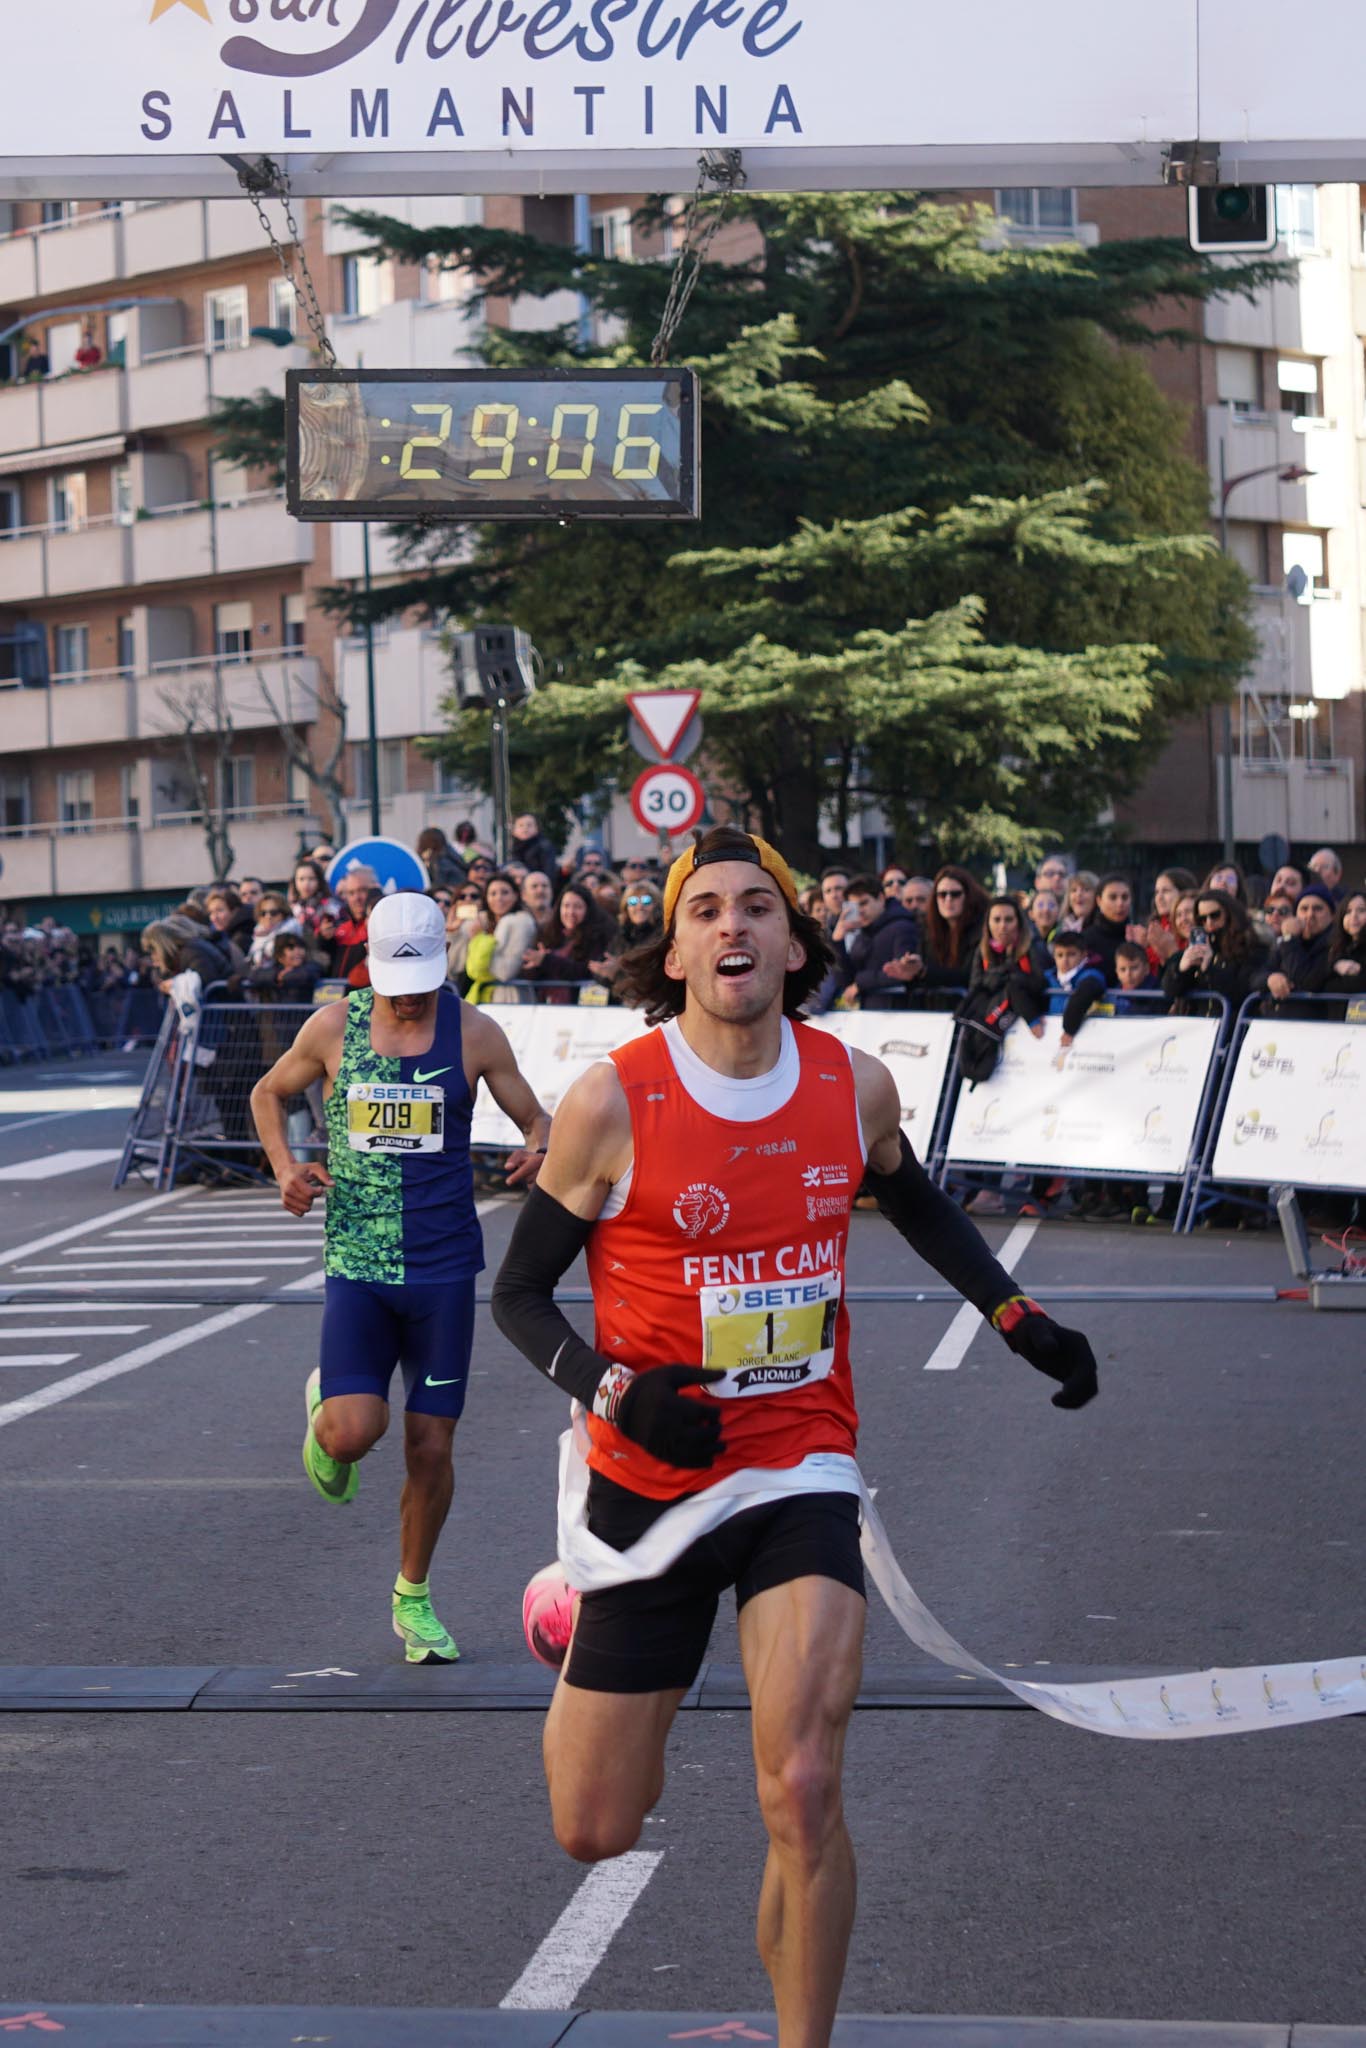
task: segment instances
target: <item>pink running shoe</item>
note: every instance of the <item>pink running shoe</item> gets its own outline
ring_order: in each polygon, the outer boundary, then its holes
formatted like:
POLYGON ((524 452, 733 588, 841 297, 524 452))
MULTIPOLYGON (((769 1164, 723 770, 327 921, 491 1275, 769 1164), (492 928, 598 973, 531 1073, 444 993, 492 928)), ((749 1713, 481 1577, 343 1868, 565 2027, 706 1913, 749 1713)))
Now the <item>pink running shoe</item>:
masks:
POLYGON ((545 1665, 558 1670, 564 1662, 571 1637, 577 1593, 567 1582, 557 1561, 541 1569, 529 1581, 524 1592, 522 1613, 525 1638, 532 1655, 545 1665))

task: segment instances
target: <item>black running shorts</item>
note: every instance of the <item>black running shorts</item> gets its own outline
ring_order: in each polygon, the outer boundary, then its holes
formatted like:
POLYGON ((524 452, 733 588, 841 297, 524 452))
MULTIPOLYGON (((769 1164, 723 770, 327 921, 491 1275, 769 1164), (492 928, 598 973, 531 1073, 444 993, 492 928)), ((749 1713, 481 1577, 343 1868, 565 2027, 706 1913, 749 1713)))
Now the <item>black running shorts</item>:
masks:
MULTIPOLYGON (((801 1577, 822 1575, 866 1596, 859 1540, 859 1503, 853 1494, 814 1492, 743 1510, 697 1541, 660 1577, 583 1595, 564 1681, 580 1689, 627 1694, 690 1688, 701 1669, 722 1592, 734 1586, 737 1612, 757 1593, 801 1577)), ((629 1549, 671 1504, 641 1497, 594 1472, 588 1490, 588 1524, 591 1532, 619 1551, 629 1549)))

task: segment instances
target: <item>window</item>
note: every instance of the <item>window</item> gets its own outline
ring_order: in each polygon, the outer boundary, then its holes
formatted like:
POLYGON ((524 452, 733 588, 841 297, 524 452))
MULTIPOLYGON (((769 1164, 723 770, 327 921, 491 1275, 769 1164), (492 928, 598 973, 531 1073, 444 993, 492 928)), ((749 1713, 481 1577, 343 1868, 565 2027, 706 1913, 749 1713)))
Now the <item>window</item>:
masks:
POLYGON ((121 768, 121 814, 128 823, 136 824, 140 817, 140 797, 137 766, 132 765, 121 768))
POLYGON ((282 629, 281 643, 284 649, 302 650, 305 643, 307 601, 302 592, 286 593, 282 602, 282 629))
POLYGON ((81 348, 83 340, 83 326, 80 320, 54 322, 47 330, 46 349, 50 367, 49 374, 55 378, 75 369, 77 351, 81 348))
POLYGON ((1070 236, 1077 224, 1075 189, 1069 188, 1002 188, 996 192, 996 214, 1013 226, 1034 233, 1059 233, 1070 236))
POLYGON ((1276 221, 1278 238, 1289 254, 1295 256, 1310 252, 1318 248, 1317 187, 1311 184, 1278 185, 1275 189, 1276 221))
POLYGON ((1261 407, 1261 385, 1259 356, 1255 350, 1235 347, 1216 347, 1215 355, 1216 389, 1219 402, 1237 412, 1258 411, 1261 407))
POLYGON ((117 524, 128 526, 134 523, 133 480, 131 465, 121 465, 114 469, 112 478, 114 513, 117 524))
POLYGON ((251 810, 255 802, 254 774, 254 756, 233 756, 220 765, 220 805, 228 815, 251 810))
POLYGON ((434 793, 441 796, 459 796, 468 794, 468 787, 463 780, 461 772, 445 761, 438 760, 434 764, 434 793))
POLYGON ((41 202, 41 221, 44 226, 65 226, 76 219, 75 202, 67 200, 41 202))
POLYGON ((206 352, 218 352, 245 346, 248 339, 248 311, 246 287, 240 285, 205 293, 204 331, 206 352))
POLYGON ((31 810, 29 781, 27 775, 0 772, 0 828, 7 832, 22 831, 30 822, 31 810))
POLYGON ((75 532, 87 524, 87 486, 85 472, 75 471, 55 476, 50 481, 50 526, 57 531, 75 532))
POLYGON ((1281 410, 1302 418, 1321 418, 1323 412, 1321 388, 1321 367, 1318 361, 1299 358, 1280 358, 1277 363, 1277 382, 1281 397, 1281 410))
POLYGON ((124 310, 108 314, 106 322, 106 348, 107 360, 110 366, 122 367, 126 363, 127 343, 130 327, 130 314, 124 310))
POLYGON ((253 616, 251 601, 235 601, 214 605, 214 650, 220 658, 239 659, 251 653, 253 616))
POLYGON ((368 317, 394 301, 394 269, 391 261, 369 255, 348 255, 342 259, 343 273, 343 310, 348 317, 368 317))
POLYGON ((592 252, 595 256, 612 260, 630 260, 632 256, 632 230, 630 209, 617 208, 590 215, 590 241, 592 252))
POLYGON ((437 258, 428 257, 420 273, 420 295, 423 302, 431 304, 442 303, 447 304, 457 302, 462 295, 462 276, 459 268, 443 266, 437 258))
POLYGON ((16 485, 0 485, 0 539, 11 537, 23 526, 21 495, 16 485))
POLYGON ((282 278, 271 279, 269 291, 269 325, 296 335, 298 328, 297 321, 298 311, 297 294, 293 282, 282 278))
POLYGON ((130 676, 136 671, 136 636, 134 615, 130 614, 118 618, 117 629, 118 666, 121 675, 130 676))
POLYGON ((78 678, 89 672, 89 627, 85 624, 55 626, 53 638, 53 680, 58 682, 78 678))
MULTIPOLYGON (((403 793, 406 788, 406 746, 403 739, 391 739, 378 742, 380 798, 383 802, 403 793)), ((359 743, 353 749, 355 793, 360 800, 368 800, 370 795, 369 744, 359 743)))
POLYGON ((59 827, 64 833, 88 830, 94 818, 94 773, 89 770, 62 772, 57 778, 59 827))
POLYGON ((1267 586, 1270 580, 1268 562, 1268 529, 1262 524, 1249 521, 1230 522, 1228 529, 1228 553, 1239 563, 1254 585, 1267 586))

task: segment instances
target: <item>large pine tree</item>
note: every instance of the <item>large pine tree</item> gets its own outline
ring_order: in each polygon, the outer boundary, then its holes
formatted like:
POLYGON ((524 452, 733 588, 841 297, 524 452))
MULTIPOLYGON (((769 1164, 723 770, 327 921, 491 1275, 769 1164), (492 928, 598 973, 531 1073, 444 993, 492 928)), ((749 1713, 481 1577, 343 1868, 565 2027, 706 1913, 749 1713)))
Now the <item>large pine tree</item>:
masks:
MULTIPOLYGON (((375 609, 514 621, 530 632, 554 679, 514 721, 513 766, 519 800, 551 816, 639 766, 624 747, 626 690, 683 684, 703 690, 708 783, 809 866, 817 863, 821 818, 841 832, 862 802, 881 802, 898 830, 955 854, 1030 853, 1042 836, 1083 830, 1107 801, 1133 786, 1174 721, 1227 693, 1251 655, 1244 577, 1207 538, 1208 480, 1183 449, 1185 422, 1135 352, 1155 339, 1154 309, 1256 288, 1275 266, 1217 267, 1170 240, 1020 250, 999 246, 982 211, 897 193, 743 197, 756 255, 704 270, 674 353, 698 368, 703 392, 703 518, 698 529, 546 524, 476 527, 467 560, 431 570, 431 528, 412 529, 412 573, 374 592, 375 609)), ((480 299, 576 291, 621 331, 612 348, 582 349, 573 330, 486 335, 489 360, 520 363, 645 362, 669 282, 666 264, 609 261, 523 235, 475 226, 416 230, 381 215, 346 215, 396 260, 457 266, 480 299)), ((468 778, 486 774, 486 718, 451 708, 441 753, 468 778)), ((269 455, 279 410, 246 407, 224 426, 237 457, 269 455)), ((348 588, 332 601, 355 618, 360 598, 348 588)))

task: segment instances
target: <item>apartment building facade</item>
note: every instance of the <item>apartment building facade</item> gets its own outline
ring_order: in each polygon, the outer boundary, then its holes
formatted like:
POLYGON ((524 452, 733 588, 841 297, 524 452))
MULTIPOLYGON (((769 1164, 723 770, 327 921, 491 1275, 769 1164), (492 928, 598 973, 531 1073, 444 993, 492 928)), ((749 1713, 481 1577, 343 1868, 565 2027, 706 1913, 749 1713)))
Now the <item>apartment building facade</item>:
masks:
MULTIPOLYGON (((1279 256, 1293 265, 1291 278, 1248 299, 1234 296, 1188 315, 1189 345, 1157 344, 1149 357, 1158 382, 1188 413, 1190 451, 1210 475, 1210 527, 1249 574, 1258 647, 1256 662, 1240 683, 1227 729, 1221 710, 1179 728, 1137 795, 1118 807, 1117 824, 1127 838, 1144 845, 1215 849, 1222 843, 1231 799, 1233 838, 1246 851, 1275 833, 1303 852, 1324 843, 1355 850, 1357 874, 1366 860, 1366 387, 1366 247, 1361 186, 1278 187, 1279 256)), ((991 194, 1003 236, 1019 244, 1073 238, 1086 243, 1186 233, 1186 193, 1176 190, 1029 190, 991 194)), ((1184 316, 1167 307, 1163 324, 1177 325, 1184 316)))
MULTIPOLYGON (((225 398, 282 388, 285 369, 311 360, 297 305, 245 199, 128 204, 14 203, 0 223, 0 899, 105 934, 137 926, 211 875, 201 811, 206 796, 224 815, 239 872, 284 878, 301 846, 369 824, 366 652, 318 606, 323 587, 363 576, 362 528, 295 523, 268 475, 235 471, 213 455, 210 416, 225 398), (322 758, 332 750, 337 702, 345 708, 347 816, 332 817, 285 747, 283 723, 322 758)), ((1231 792, 1234 835, 1243 848, 1276 831, 1296 845, 1362 846, 1366 740, 1363 634, 1366 629, 1366 261, 1358 186, 1282 191, 1283 251, 1296 265, 1289 283, 1193 316, 1190 347, 1153 350, 1157 379, 1189 412, 1191 450, 1211 474, 1211 523, 1219 531, 1221 480, 1232 481, 1225 538, 1253 581, 1260 654, 1238 692, 1227 771, 1220 713, 1180 730, 1117 826, 1143 846, 1217 846, 1231 792)), ((298 208, 307 255, 340 361, 402 367, 466 361, 477 331, 461 274, 375 261, 327 205, 298 208)), ((449 675, 437 629, 399 622, 375 635, 376 727, 382 829, 410 842, 425 823, 489 822, 486 801, 448 782, 416 743, 439 728, 449 675)), ((1021 242, 1184 233, 1184 197, 1175 191, 1015 191, 992 194, 1002 235, 1021 242)), ((592 201, 446 198, 375 203, 420 225, 476 219, 626 256, 663 257, 669 242, 632 244, 632 194, 592 201)), ((494 303, 492 322, 528 330, 584 316, 568 293, 561 300, 494 303)), ((370 530, 372 576, 401 573, 382 527, 370 530)))

